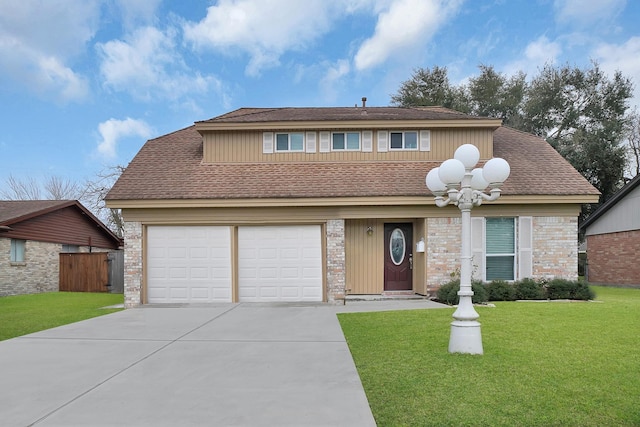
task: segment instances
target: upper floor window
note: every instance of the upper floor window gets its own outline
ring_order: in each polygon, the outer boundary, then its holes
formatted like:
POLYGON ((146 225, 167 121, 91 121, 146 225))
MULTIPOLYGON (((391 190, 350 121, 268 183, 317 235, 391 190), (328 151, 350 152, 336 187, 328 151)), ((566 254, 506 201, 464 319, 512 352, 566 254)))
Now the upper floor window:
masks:
POLYGON ((276 151, 304 151, 304 133, 276 133, 276 151))
POLYGON ((26 244, 25 240, 15 239, 11 239, 10 254, 10 262, 17 263, 21 263, 25 262, 25 244, 26 244))
POLYGON ((360 132, 334 132, 332 135, 332 150, 360 150, 360 132))
POLYGON ((390 149, 395 150, 418 150, 418 131, 413 131, 395 132, 391 131, 390 134, 390 149))

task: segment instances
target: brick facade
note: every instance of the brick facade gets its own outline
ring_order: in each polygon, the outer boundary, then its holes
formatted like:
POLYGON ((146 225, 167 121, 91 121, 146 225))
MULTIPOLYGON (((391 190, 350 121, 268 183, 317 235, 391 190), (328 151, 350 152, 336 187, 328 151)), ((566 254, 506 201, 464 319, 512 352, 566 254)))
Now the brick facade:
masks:
POLYGON ((533 217, 533 277, 546 279, 561 278, 573 280, 578 279, 578 243, 577 239, 578 231, 578 220, 574 217, 533 217))
MULTIPOLYGON (((532 272, 534 278, 564 278, 572 280, 577 279, 578 248, 577 237, 577 217, 533 217, 533 241, 532 272)), ((451 280, 458 271, 460 266, 461 226, 461 218, 427 218, 427 288, 430 295, 434 292, 443 284, 451 280)), ((474 278, 480 275, 474 270, 474 278)))
POLYGON ((640 286, 640 264, 637 259, 640 252, 640 229, 631 231, 592 235, 587 236, 587 248, 588 282, 596 284, 640 286))
POLYGON ((132 308, 141 305, 141 290, 143 266, 142 249, 142 226, 140 222, 125 222, 124 233, 124 239, 125 243, 124 248, 124 300, 125 308, 132 308))
POLYGON ((345 222, 341 219, 336 220, 328 220, 326 227, 326 240, 327 244, 326 251, 326 264, 327 275, 326 279, 327 287, 327 301, 330 303, 338 303, 343 301, 345 297, 346 276, 345 271, 345 265, 346 261, 345 252, 345 222))
MULTIPOLYGON (((0 238, 0 297, 3 296, 49 292, 57 292, 59 289, 60 259, 59 255, 62 249, 62 244, 27 240, 25 244, 25 262, 19 263, 10 263, 11 238, 0 238)), ((84 246, 78 248, 78 252, 89 252, 89 247, 84 246)), ((107 249, 90 248, 94 251, 106 251, 107 249)))

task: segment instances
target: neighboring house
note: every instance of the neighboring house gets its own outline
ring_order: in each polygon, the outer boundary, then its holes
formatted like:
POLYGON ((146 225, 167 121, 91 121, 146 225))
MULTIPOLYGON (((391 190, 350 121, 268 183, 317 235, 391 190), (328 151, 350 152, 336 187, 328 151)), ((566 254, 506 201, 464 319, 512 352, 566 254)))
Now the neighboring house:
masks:
POLYGON ((37 200, 35 201, 0 201, 0 296, 59 291, 60 253, 69 252, 81 252, 117 250, 123 242, 77 200, 37 200))
POLYGON ((437 208, 424 180, 427 173, 453 154, 457 146, 470 142, 479 148, 482 162, 493 157, 503 157, 512 165, 500 199, 473 209, 474 260, 476 278, 513 280, 528 277, 577 277, 577 218, 581 204, 597 202, 599 193, 543 139, 502 126, 500 120, 474 117, 440 107, 401 108, 364 106, 343 108, 243 108, 146 142, 107 196, 107 206, 121 209, 125 220, 125 305, 131 307, 143 303, 262 301, 341 301, 347 294, 432 293, 458 270, 460 247, 460 213, 457 207, 437 208))
POLYGON ((587 280, 592 284, 631 285, 640 286, 640 265, 639 261, 640 253, 640 174, 627 183, 627 184, 589 216, 581 225, 581 231, 585 234, 586 240, 587 262, 587 280))

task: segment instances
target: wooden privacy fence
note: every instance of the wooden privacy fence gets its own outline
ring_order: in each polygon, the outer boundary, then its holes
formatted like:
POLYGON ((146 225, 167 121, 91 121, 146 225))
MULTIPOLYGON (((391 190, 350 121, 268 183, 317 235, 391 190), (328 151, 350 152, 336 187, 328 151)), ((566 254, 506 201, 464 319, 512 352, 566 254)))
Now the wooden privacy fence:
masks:
POLYGON ((108 253, 104 252, 99 252, 95 253, 60 253, 60 272, 59 291, 82 292, 109 292, 109 268, 108 253))

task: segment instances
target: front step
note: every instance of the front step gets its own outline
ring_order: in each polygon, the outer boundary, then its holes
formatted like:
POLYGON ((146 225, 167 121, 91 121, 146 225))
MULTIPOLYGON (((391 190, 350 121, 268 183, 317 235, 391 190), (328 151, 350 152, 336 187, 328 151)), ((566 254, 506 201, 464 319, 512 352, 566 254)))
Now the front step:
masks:
POLYGON ((347 295, 346 298, 347 301, 373 301, 396 300, 415 300, 428 299, 428 297, 414 293, 413 291, 385 291, 381 294, 355 295, 347 295))

